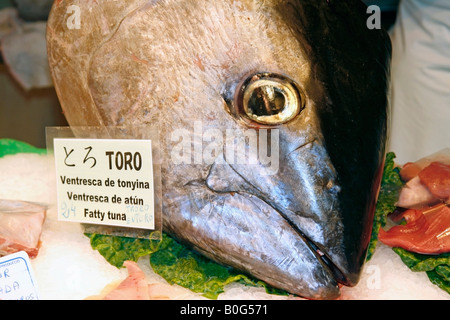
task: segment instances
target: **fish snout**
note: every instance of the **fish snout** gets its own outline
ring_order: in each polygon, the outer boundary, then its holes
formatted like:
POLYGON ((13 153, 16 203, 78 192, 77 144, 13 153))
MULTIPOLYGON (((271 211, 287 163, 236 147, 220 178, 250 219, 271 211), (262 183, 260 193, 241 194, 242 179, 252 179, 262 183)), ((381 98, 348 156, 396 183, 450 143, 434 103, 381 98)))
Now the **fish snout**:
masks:
MULTIPOLYGON (((299 259, 293 263, 298 265, 298 269, 306 273, 311 270, 301 265, 313 263, 322 280, 321 290, 333 292, 337 282, 345 284, 352 284, 356 282, 354 266, 350 266, 347 257, 349 253, 345 243, 345 227, 342 215, 342 205, 340 201, 341 186, 336 171, 328 156, 325 148, 319 139, 314 139, 290 151, 285 150, 282 141, 280 144, 279 167, 277 172, 273 174, 260 174, 268 169, 261 161, 251 166, 247 164, 229 163, 222 158, 211 166, 206 182, 207 187, 216 192, 233 194, 238 193, 245 197, 257 199, 273 210, 290 229, 290 233, 302 244, 303 255, 307 254, 310 258, 305 260, 299 259)), ((298 254, 299 246, 288 249, 294 258, 298 254)), ((276 246, 281 244, 282 238, 274 238, 278 243, 269 244, 276 246)), ((297 281, 306 275, 297 274, 297 281)), ((267 221, 267 224, 273 224, 277 221, 267 221)), ((267 239, 273 239, 271 234, 267 239)), ((318 285, 309 283, 313 287, 318 285)))

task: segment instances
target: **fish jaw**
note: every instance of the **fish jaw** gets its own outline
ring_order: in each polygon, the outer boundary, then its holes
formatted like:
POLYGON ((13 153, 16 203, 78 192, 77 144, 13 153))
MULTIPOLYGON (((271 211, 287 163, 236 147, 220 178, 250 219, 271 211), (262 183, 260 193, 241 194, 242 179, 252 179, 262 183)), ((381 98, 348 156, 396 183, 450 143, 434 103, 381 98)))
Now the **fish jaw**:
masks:
MULTIPOLYGON (((320 266, 333 277, 333 281, 352 286, 358 282, 363 263, 360 259, 352 259, 360 251, 365 252, 364 245, 356 239, 357 245, 349 247, 346 242, 346 234, 350 228, 359 230, 353 230, 352 234, 368 233, 366 226, 371 226, 371 220, 367 220, 359 228, 346 220, 343 211, 352 211, 351 207, 346 209, 341 201, 342 186, 337 173, 318 134, 310 141, 294 149, 282 133, 280 148, 289 150, 271 150, 272 155, 275 151, 280 153, 279 166, 277 173, 267 174, 260 174, 268 171, 267 167, 260 163, 252 166, 247 164, 228 163, 223 159, 219 159, 211 168, 205 183, 214 192, 233 194, 237 193, 258 199, 277 212, 293 230, 292 232, 306 244, 302 249, 311 252, 320 266)), ((300 248, 296 247, 291 249, 293 255, 300 248)), ((268 221, 271 225, 276 222, 268 221)))
POLYGON ((340 294, 338 284, 327 266, 321 261, 310 247, 308 242, 304 240, 279 211, 275 209, 259 198, 246 193, 219 193, 213 191, 201 184, 191 184, 171 193, 171 201, 167 203, 165 218, 165 229, 183 242, 187 243, 197 251, 217 262, 233 267, 264 281, 270 285, 309 299, 336 299, 340 294))

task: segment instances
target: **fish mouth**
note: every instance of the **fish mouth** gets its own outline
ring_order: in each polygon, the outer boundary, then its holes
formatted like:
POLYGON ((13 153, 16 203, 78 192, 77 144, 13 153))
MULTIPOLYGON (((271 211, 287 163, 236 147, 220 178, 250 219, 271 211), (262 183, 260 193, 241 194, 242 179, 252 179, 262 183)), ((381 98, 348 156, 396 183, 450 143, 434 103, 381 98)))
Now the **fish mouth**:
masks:
MULTIPOLYGON (((310 210, 299 210, 295 207, 289 208, 286 201, 277 201, 275 197, 270 196, 266 191, 259 187, 262 185, 244 173, 250 170, 245 171, 238 165, 231 165, 225 161, 220 164, 213 164, 210 168, 209 173, 204 183, 207 188, 215 193, 226 194, 231 197, 238 193, 249 201, 256 198, 263 202, 288 224, 292 231, 305 245, 303 249, 308 251, 314 257, 317 268, 327 276, 323 277, 322 290, 327 292, 320 295, 330 298, 336 298, 339 294, 338 283, 345 285, 354 285, 354 280, 345 269, 345 260, 342 256, 342 235, 342 230, 339 226, 339 220, 330 226, 330 218, 325 214, 321 217, 310 210), (334 229, 329 231, 326 229, 334 229)), ((288 158, 298 159, 298 154, 303 154, 320 149, 320 144, 315 138, 286 153, 288 158)), ((327 190, 327 196, 336 199, 339 189, 337 184, 333 182, 333 186, 328 185, 323 188, 327 190)), ((292 281, 301 281, 303 275, 297 274, 298 279, 292 281)), ((272 187, 279 182, 275 176, 275 182, 272 187)), ((304 262, 298 261, 299 265, 304 262)))
MULTIPOLYGON (((280 216, 284 218, 298 235, 307 245, 316 258, 322 265, 327 267, 334 278, 337 282, 346 285, 350 284, 347 278, 337 265, 333 262, 332 258, 328 255, 327 250, 321 244, 317 243, 305 234, 298 225, 292 222, 289 217, 293 213, 287 214, 281 210, 277 209, 277 206, 269 203, 266 200, 265 202, 278 212, 280 216)), ((305 215, 301 212, 296 212, 295 215, 305 215)))
MULTIPOLYGON (((336 281, 344 285, 349 285, 348 280, 343 273, 339 268, 328 255, 326 249, 321 246, 320 244, 316 243, 309 238, 305 233, 300 230, 297 225, 290 223, 292 227, 305 242, 316 257, 318 261, 319 261, 325 266, 329 269, 333 276, 336 281)), ((281 212, 278 213, 282 216, 289 222, 290 222, 288 218, 281 212)))
MULTIPOLYGON (((249 198, 253 197, 257 197, 268 205, 279 214, 282 218, 286 220, 292 228, 298 235, 305 242, 316 257, 324 266, 327 266, 337 281, 345 285, 349 285, 349 282, 341 271, 327 254, 327 250, 307 236, 296 223, 293 223, 289 216, 296 215, 303 216, 307 215, 301 212, 288 212, 290 211, 277 205, 267 200, 267 197, 261 196, 260 192, 237 191, 239 190, 231 191, 224 191, 220 189, 216 189, 210 182, 211 170, 210 174, 205 182, 205 186, 213 192, 234 194, 234 192, 238 192, 245 197, 249 198)), ((230 167, 235 173, 243 179, 245 179, 242 175, 230 166, 230 167)))

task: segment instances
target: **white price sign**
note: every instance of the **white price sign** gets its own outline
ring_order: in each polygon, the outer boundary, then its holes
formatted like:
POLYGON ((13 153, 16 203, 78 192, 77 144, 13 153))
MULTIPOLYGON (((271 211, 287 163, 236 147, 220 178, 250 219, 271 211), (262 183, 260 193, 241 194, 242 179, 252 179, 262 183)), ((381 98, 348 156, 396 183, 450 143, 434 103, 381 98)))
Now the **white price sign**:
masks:
POLYGON ((16 253, 5 256, 0 259, 0 300, 39 300, 39 292, 28 255, 23 251, 21 251, 16 253))
POLYGON ((54 138, 54 150, 57 186, 58 216, 59 221, 66 221, 146 229, 155 229, 152 147, 151 140, 111 139, 92 139, 54 138))

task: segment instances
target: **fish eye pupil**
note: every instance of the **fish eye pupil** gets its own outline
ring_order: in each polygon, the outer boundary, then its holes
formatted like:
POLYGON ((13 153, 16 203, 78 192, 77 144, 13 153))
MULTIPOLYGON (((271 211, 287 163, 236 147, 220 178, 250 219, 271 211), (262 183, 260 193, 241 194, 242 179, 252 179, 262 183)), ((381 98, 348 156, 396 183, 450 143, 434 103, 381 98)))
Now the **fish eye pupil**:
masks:
POLYGON ((284 93, 280 88, 269 86, 264 86, 256 88, 252 93, 247 103, 248 112, 254 115, 259 116, 267 116, 276 114, 280 112, 284 109, 286 103, 286 99, 284 93))
POLYGON ((289 121, 295 117, 300 111, 301 107, 301 97, 296 87, 292 81, 284 76, 268 73, 261 73, 249 77, 242 85, 238 93, 238 110, 242 116, 254 122, 271 125, 278 125, 289 121))

